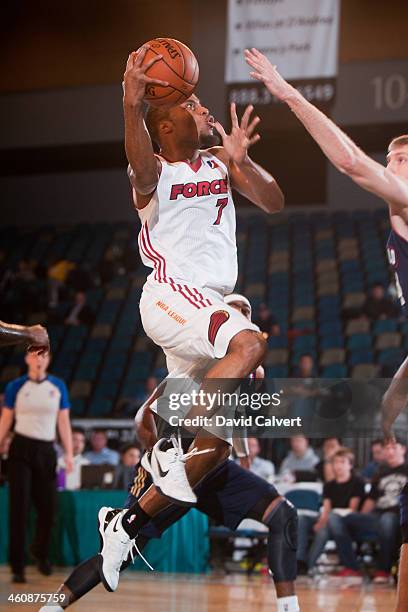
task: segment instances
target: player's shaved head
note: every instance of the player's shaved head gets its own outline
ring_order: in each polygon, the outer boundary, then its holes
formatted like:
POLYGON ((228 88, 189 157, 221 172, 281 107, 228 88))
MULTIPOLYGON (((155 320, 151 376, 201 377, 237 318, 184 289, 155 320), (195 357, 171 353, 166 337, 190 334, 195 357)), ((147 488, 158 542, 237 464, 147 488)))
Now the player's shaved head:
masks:
POLYGON ((156 144, 160 146, 160 133, 159 128, 161 122, 166 121, 170 119, 169 110, 168 108, 156 107, 148 106, 145 116, 145 120, 146 126, 150 135, 152 139, 156 144))
POLYGON ((395 148, 401 146, 408 146, 408 134, 407 134, 396 137, 390 143, 388 147, 388 151, 390 151, 395 148))

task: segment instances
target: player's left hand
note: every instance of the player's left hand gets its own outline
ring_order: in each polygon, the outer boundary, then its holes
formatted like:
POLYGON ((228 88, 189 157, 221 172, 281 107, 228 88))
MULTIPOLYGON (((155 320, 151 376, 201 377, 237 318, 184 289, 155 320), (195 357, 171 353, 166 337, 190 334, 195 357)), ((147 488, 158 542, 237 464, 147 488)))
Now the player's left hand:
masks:
POLYGON ((231 116, 232 126, 231 133, 227 134, 221 124, 217 121, 213 124, 215 128, 219 133, 222 139, 223 146, 230 159, 238 165, 245 161, 249 147, 256 143, 260 138, 260 134, 254 134, 254 131, 260 120, 257 116, 250 121, 250 117, 253 110, 253 105, 248 106, 245 110, 240 123, 237 116, 235 103, 231 103, 231 116))
POLYGON ((284 101, 294 90, 292 86, 281 76, 276 67, 268 60, 266 56, 253 47, 251 50, 245 50, 245 59, 248 65, 254 69, 250 74, 252 77, 264 83, 267 89, 280 100, 284 101))

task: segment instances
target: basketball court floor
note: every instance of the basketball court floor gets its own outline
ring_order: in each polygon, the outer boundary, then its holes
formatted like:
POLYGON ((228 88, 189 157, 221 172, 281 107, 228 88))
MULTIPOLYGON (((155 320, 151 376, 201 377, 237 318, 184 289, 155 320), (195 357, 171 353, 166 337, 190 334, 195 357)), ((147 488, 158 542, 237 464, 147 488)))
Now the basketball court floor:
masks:
MULTIPOLYGON (((128 571, 122 577, 117 593, 108 593, 101 585, 70 608, 74 612, 108 612, 129 610, 145 612, 276 612, 276 603, 274 589, 269 577, 248 577, 239 575, 223 576, 203 576, 137 573, 128 571)), ((394 587, 374 587, 370 585, 344 588, 319 586, 302 578, 299 582, 298 593, 302 612, 393 612, 396 596, 394 587)), ((39 610, 40 604, 14 604, 7 601, 10 593, 53 593, 70 571, 58 569, 50 578, 43 578, 35 569, 27 568, 27 585, 11 585, 8 567, 2 566, 0 570, 0 612, 15 612, 19 610, 39 610)))

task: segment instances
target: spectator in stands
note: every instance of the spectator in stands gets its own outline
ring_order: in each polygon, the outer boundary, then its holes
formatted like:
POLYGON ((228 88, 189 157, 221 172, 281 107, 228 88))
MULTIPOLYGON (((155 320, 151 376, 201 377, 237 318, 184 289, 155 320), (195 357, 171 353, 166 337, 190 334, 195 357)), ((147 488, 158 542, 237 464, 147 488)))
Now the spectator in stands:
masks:
POLYGON ((94 313, 92 309, 87 303, 87 299, 86 294, 82 291, 78 291, 75 295, 75 301, 65 321, 66 325, 72 325, 77 326, 81 324, 90 326, 94 323, 95 317, 94 313))
POLYGON ((60 292, 65 286, 65 282, 69 271, 75 267, 75 264, 67 260, 61 259, 62 260, 53 259, 50 264, 47 271, 49 292, 49 307, 54 308, 58 305, 60 292))
POLYGON ((250 463, 250 470, 258 476, 272 482, 275 474, 275 468, 274 464, 270 461, 259 457, 261 450, 260 444, 258 438, 252 437, 248 439, 248 444, 250 463))
POLYGON ((280 329, 278 321, 272 313, 265 303, 261 303, 258 310, 257 316, 254 322, 257 324, 263 334, 267 337, 271 335, 275 335, 275 336, 280 334, 280 329))
POLYGON ((91 451, 86 452, 84 456, 89 462, 90 464, 97 465, 107 464, 114 465, 119 465, 119 453, 107 447, 107 433, 103 430, 99 429, 92 432, 90 441, 91 447, 91 451))
POLYGON ((295 376, 298 378, 306 378, 304 379, 313 378, 316 374, 314 360, 313 355, 306 353, 301 355, 299 359, 298 366, 295 372, 295 376))
POLYGON ((405 462, 406 447, 398 441, 395 445, 389 444, 384 446, 384 452, 385 466, 378 471, 373 478, 371 489, 361 511, 375 521, 379 537, 380 551, 378 562, 378 570, 374 577, 374 583, 379 584, 389 583, 391 577, 390 573, 393 563, 397 557, 400 533, 399 520, 399 496, 402 489, 408 481, 408 466, 405 462))
POLYGON ((294 473, 298 471, 313 471, 315 467, 319 462, 319 458, 311 447, 309 447, 309 439, 302 435, 298 435, 290 438, 290 442, 291 450, 283 461, 280 467, 280 473, 290 472, 294 473))
POLYGON ((349 514, 357 511, 364 497, 364 481, 353 474, 354 456, 350 449, 342 447, 332 456, 331 460, 334 478, 323 485, 323 504, 321 514, 317 519, 300 513, 299 522, 298 567, 301 574, 313 568, 323 551, 328 540, 333 538, 338 544, 338 552, 341 563, 347 568, 338 573, 342 576, 359 575, 357 566, 351 565, 343 553, 341 538, 336 537, 346 528, 343 524, 349 514), (310 534, 312 530, 316 533, 312 543, 309 554, 307 554, 307 546, 310 534))
POLYGON ((371 287, 369 296, 366 300, 363 306, 363 314, 370 319, 374 320, 382 318, 391 318, 399 315, 399 309, 385 293, 383 286, 378 283, 371 287))
POLYGON ((141 451, 139 446, 134 443, 130 443, 123 446, 120 450, 120 463, 116 468, 113 488, 127 490, 128 486, 131 482, 134 475, 134 468, 139 462, 141 458, 141 451))
POLYGON ((365 466, 361 473, 362 477, 370 482, 377 471, 384 465, 384 449, 383 444, 381 439, 374 439, 371 444, 371 459, 369 463, 365 466))
POLYGON ((348 571, 348 575, 359 575, 357 560, 353 546, 353 540, 360 538, 365 535, 378 540, 379 544, 378 569, 375 574, 373 582, 377 584, 385 584, 391 580, 390 571, 398 553, 399 535, 399 508, 398 501, 400 492, 408 480, 408 467, 404 462, 405 448, 401 443, 384 445, 384 455, 386 466, 380 470, 374 477, 371 489, 360 512, 353 512, 344 517, 342 522, 333 533, 341 561, 344 566, 348 571))
MULTIPOLYGON (((65 489, 70 490, 76 490, 81 488, 81 469, 83 465, 89 465, 90 461, 86 459, 83 453, 85 448, 85 443, 86 443, 84 431, 80 428, 73 428, 72 433, 73 455, 73 469, 68 475, 65 471, 65 489)), ((61 457, 58 461, 58 470, 65 470, 65 460, 61 457)))
POLYGON ((322 447, 323 457, 321 461, 316 465, 315 469, 318 477, 320 481, 327 482, 333 480, 335 476, 334 473, 332 459, 335 454, 342 448, 341 439, 333 437, 324 439, 322 447))

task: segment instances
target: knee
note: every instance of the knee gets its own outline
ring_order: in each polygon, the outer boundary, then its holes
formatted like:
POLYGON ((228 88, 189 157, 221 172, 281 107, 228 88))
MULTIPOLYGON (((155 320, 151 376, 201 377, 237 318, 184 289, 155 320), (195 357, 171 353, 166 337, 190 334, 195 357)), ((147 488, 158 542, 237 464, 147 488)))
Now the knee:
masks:
POLYGON ((229 352, 235 352, 239 354, 241 361, 251 368, 257 367, 265 359, 267 351, 267 345, 266 341, 260 333, 248 330, 244 330, 239 333, 230 341, 229 352))

